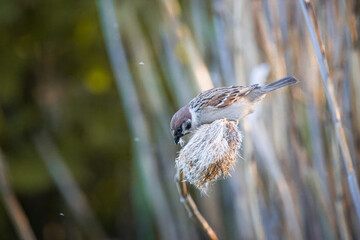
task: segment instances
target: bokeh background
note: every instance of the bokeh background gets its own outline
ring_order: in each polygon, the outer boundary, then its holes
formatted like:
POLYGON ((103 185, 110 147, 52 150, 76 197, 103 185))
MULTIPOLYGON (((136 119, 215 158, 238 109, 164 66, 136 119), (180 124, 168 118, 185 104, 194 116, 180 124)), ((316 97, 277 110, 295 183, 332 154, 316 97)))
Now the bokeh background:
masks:
POLYGON ((359 161, 360 157, 360 53, 359 34, 360 6, 357 0, 312 0, 312 8, 301 1, 259 0, 214 0, 210 1, 192 0, 75 1, 65 0, 41 1, 7 1, 0 3, 0 239, 207 239, 203 233, 187 215, 181 203, 174 183, 176 148, 170 135, 169 124, 172 114, 202 90, 220 86, 271 82, 288 75, 295 75, 300 81, 298 85, 272 93, 254 113, 239 124, 245 137, 237 164, 230 178, 217 182, 208 196, 202 196, 195 188, 190 188, 199 208, 221 239, 360 239, 359 161), (323 49, 313 44, 317 37, 309 33, 306 17, 316 17, 323 49), (328 66, 322 64, 321 51, 325 54, 328 66))

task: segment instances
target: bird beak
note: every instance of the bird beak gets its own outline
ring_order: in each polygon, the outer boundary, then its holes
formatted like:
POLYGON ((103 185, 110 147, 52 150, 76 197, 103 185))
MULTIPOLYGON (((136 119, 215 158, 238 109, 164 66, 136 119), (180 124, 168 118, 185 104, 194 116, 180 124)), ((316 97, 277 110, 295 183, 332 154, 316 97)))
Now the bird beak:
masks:
POLYGON ((179 142, 180 138, 184 135, 182 133, 178 133, 180 134, 176 134, 174 137, 174 140, 175 144, 179 144, 179 142))

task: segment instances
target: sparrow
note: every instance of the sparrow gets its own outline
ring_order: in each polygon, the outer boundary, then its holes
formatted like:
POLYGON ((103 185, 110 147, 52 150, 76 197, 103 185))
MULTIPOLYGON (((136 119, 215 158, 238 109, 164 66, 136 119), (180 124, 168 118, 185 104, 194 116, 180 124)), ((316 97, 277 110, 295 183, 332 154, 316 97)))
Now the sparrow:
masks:
POLYGON ((270 84, 263 86, 256 84, 248 86, 235 86, 214 88, 200 93, 186 105, 179 109, 172 117, 170 124, 171 133, 174 139, 175 145, 185 141, 182 139, 187 135, 191 135, 200 125, 212 123, 214 120, 225 119, 232 121, 237 121, 253 112, 256 105, 258 103, 264 98, 267 93, 283 87, 295 84, 299 81, 294 76, 288 76, 270 84))

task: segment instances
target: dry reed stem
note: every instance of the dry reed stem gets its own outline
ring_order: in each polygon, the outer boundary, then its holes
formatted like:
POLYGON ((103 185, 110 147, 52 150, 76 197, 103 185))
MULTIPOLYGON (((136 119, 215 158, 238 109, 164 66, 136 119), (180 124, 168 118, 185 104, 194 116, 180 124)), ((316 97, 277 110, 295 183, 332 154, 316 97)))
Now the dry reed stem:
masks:
POLYGON ((1 196, 5 206, 5 210, 7 211, 10 218, 13 224, 20 239, 25 240, 32 240, 36 239, 34 234, 29 223, 28 219, 21 206, 8 180, 6 172, 5 163, 1 150, 0 151, 0 190, 1 196))
POLYGON ((178 2, 174 0, 162 0, 165 10, 164 12, 166 16, 165 16, 171 25, 171 29, 174 33, 184 49, 188 57, 189 66, 193 73, 196 81, 201 91, 203 91, 214 87, 213 83, 211 79, 210 74, 197 48, 190 31, 189 27, 182 23, 179 16, 181 12, 181 10, 178 2))
POLYGON ((33 137, 34 143, 53 180, 62 196, 71 210, 72 215, 77 219, 78 223, 82 226, 84 233, 86 233, 89 239, 107 239, 106 235, 100 224, 96 218, 90 205, 81 189, 71 173, 57 149, 49 134, 45 131, 33 137))
POLYGON ((333 82, 329 74, 329 69, 325 54, 324 46, 320 37, 319 29, 314 11, 310 0, 299 0, 301 7, 307 26, 317 57, 320 69, 322 80, 330 110, 334 127, 336 133, 337 141, 340 147, 342 156, 344 160, 344 164, 346 169, 348 181, 352 199, 355 207, 359 223, 360 223, 360 193, 356 175, 351 157, 350 152, 346 138, 341 118, 341 112, 335 96, 335 90, 333 82))
POLYGON ((141 59, 145 64, 141 66, 136 69, 139 75, 138 79, 139 79, 146 92, 142 92, 141 89, 137 90, 142 98, 148 103, 149 103, 148 107, 153 114, 152 115, 156 120, 157 124, 161 125, 162 129, 168 133, 168 121, 167 116, 170 114, 168 101, 163 101, 164 97, 165 99, 164 93, 165 91, 163 85, 157 83, 158 79, 160 79, 158 72, 154 70, 151 63, 155 62, 155 55, 150 51, 146 50, 150 48, 149 43, 141 30, 140 22, 133 11, 128 11, 128 15, 122 17, 127 20, 120 25, 128 26, 125 24, 129 24, 129 26, 124 28, 124 35, 131 39, 132 39, 131 44, 129 44, 129 52, 137 59, 141 59))
MULTIPOLYGON (((269 136, 266 131, 265 125, 261 122, 254 118, 250 120, 254 127, 251 127, 248 121, 246 124, 249 128, 252 137, 253 143, 255 149, 263 160, 265 164, 268 168, 267 170, 271 176, 276 185, 278 192, 284 208, 284 218, 288 227, 286 238, 291 239, 303 239, 301 228, 296 212, 297 209, 295 200, 291 193, 289 184, 286 180, 284 175, 281 170, 280 166, 273 149, 269 136)), ((244 119, 247 121, 250 119, 244 119)))
MULTIPOLYGON (((337 226, 338 227, 341 238, 342 239, 346 240, 350 239, 350 235, 346 218, 345 209, 346 204, 344 200, 345 199, 344 194, 344 190, 342 184, 342 180, 341 182, 342 176, 341 165, 339 149, 337 148, 332 148, 331 151, 331 155, 332 155, 331 159, 333 167, 334 177, 335 179, 339 179, 339 181, 334 181, 335 199, 334 206, 335 204, 335 210, 337 226)), ((335 136, 331 136, 331 141, 335 146, 336 139, 335 141, 335 136)))
POLYGON ((140 139, 134 145, 135 158, 137 162, 139 174, 144 178, 143 183, 145 187, 146 196, 151 206, 154 210, 154 217, 156 221, 160 235, 162 239, 181 239, 176 230, 176 224, 163 190, 160 180, 154 153, 152 150, 150 134, 149 128, 145 117, 140 105, 139 97, 134 84, 133 78, 128 65, 124 48, 121 39, 121 34, 115 11, 114 0, 99 0, 99 9, 103 32, 112 70, 114 75, 118 91, 122 101, 123 106, 125 110, 128 123, 132 137, 140 139))
POLYGON ((178 170, 176 176, 176 182, 178 191, 181 198, 180 200, 183 204, 189 215, 189 217, 193 217, 196 221, 211 240, 217 240, 219 239, 214 231, 206 220, 202 215, 198 209, 196 204, 189 193, 187 187, 184 177, 184 173, 178 170))

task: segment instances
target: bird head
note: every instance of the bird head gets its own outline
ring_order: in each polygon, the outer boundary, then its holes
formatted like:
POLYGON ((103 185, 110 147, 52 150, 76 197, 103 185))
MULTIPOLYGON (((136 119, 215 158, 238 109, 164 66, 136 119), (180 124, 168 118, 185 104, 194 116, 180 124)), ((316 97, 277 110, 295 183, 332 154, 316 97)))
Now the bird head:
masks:
POLYGON ((194 128, 192 121, 192 116, 189 110, 189 106, 184 106, 175 113, 172 118, 171 121, 170 125, 171 133, 174 139, 175 144, 179 144, 179 142, 180 138, 192 132, 194 128))

